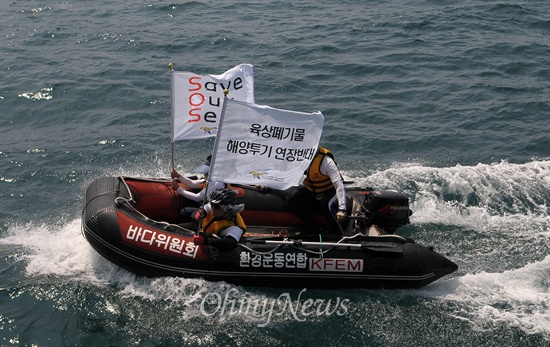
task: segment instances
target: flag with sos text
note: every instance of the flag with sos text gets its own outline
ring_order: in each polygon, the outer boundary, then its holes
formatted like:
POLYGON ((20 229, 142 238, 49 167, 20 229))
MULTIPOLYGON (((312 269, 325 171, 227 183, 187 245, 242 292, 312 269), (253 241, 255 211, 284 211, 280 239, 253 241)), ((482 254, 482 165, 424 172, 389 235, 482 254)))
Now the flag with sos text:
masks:
POLYGON ((172 133, 172 141, 197 139, 216 136, 218 129, 224 97, 224 88, 229 90, 228 98, 254 103, 254 79, 253 66, 249 64, 240 64, 220 75, 201 75, 189 72, 171 71, 171 87, 172 95, 171 99, 172 133))

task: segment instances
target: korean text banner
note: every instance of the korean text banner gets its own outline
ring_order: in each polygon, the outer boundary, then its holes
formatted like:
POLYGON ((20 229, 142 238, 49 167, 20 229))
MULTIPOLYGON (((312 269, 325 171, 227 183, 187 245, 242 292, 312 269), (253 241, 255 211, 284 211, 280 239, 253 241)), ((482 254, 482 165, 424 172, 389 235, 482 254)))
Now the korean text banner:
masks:
POLYGON ((225 112, 220 123, 220 127, 214 150, 214 155, 209 180, 220 182, 266 186, 278 189, 286 189, 292 186, 299 185, 303 174, 316 154, 321 136, 324 118, 321 112, 305 113, 278 109, 227 99, 225 112))
POLYGON ((180 72, 172 71, 171 76, 172 102, 172 141, 197 139, 216 136, 224 98, 223 89, 229 89, 229 98, 249 102, 254 102, 254 81, 253 66, 249 64, 240 64, 220 75, 199 75, 189 72, 180 72))

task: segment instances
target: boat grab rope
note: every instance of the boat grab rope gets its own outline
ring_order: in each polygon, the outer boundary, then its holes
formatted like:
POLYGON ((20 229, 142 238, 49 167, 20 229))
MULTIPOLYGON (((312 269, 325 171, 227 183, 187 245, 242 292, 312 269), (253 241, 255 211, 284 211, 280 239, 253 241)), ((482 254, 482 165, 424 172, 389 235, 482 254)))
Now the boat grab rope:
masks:
POLYGON ((124 193, 120 190, 118 189, 114 189, 97 195, 87 201, 82 210, 82 212, 83 214, 88 205, 90 203, 94 200, 100 197, 114 193, 124 193))
MULTIPOLYGON (((320 256, 322 259, 324 254, 334 249, 334 246, 324 251, 322 249, 322 238, 320 234, 319 236, 320 238, 319 251, 316 251, 302 247, 301 248, 300 243, 295 241, 295 243, 286 245, 287 246, 294 249, 308 253, 314 254, 320 256)), ((272 250, 262 252, 251 248, 243 244, 239 243, 239 247, 243 248, 248 251, 252 253, 263 255, 265 254, 269 254, 273 253, 283 246, 283 244, 278 244, 272 250)), ((336 243, 342 242, 345 239, 350 237, 345 237, 347 238, 343 238, 336 243)), ((358 234, 353 237, 360 235, 358 234)), ((284 239, 287 240, 289 239, 284 239)))
POLYGON ((325 253, 327 253, 333 249, 335 248, 333 247, 332 247, 324 251, 323 251, 321 247, 319 251, 316 251, 304 248, 299 246, 293 245, 289 245, 291 248, 299 250, 304 252, 313 254, 318 255, 322 258, 325 253))
POLYGON ((169 223, 164 221, 158 221, 150 218, 145 215, 135 208, 132 204, 133 199, 129 198, 129 199, 122 197, 117 197, 114 202, 118 205, 125 203, 127 204, 127 207, 139 215, 147 221, 161 225, 166 229, 170 227, 177 229, 179 229, 185 232, 195 234, 195 232, 188 229, 182 227, 176 224, 169 223))
MULTIPOLYGON (((195 232, 188 229, 182 227, 176 224, 169 223, 164 221, 157 221, 148 217, 142 213, 133 206, 132 202, 137 202, 133 198, 131 191, 124 177, 120 176, 119 178, 125 186, 129 194, 128 198, 119 197, 115 198, 115 203, 120 204, 119 200, 123 200, 127 204, 130 209, 134 211, 146 220, 161 225, 163 225, 165 229, 172 227, 173 228, 178 229, 187 233, 191 233, 195 234, 195 232)), ((143 181, 161 181, 163 180, 149 179, 145 179, 144 177, 143 181)))
POLYGON ((86 202, 86 203, 83 207, 82 211, 81 212, 81 221, 82 219, 81 228, 81 233, 85 238, 84 231, 84 214, 87 207, 91 202, 97 198, 114 193, 122 193, 120 194, 124 193, 118 189, 115 189, 99 194, 95 196, 86 202))
MULTIPOLYGON (((124 196, 127 194, 121 190, 117 188, 118 189, 113 189, 94 196, 94 197, 87 201, 82 210, 82 214, 83 214, 89 203, 98 198, 107 195, 114 193, 119 193, 124 196)), ((123 177, 120 176, 116 178, 122 181, 126 188, 129 195, 127 198, 131 201, 135 201, 132 196, 131 193, 130 189, 123 177)), ((116 200, 119 197, 115 198, 115 202, 116 204, 116 200)))
POLYGON ((319 249, 321 258, 323 258, 322 240, 322 236, 323 235, 319 234, 320 243, 319 244, 319 249))
POLYGON ((277 245, 272 249, 271 250, 262 252, 260 251, 255 250, 249 247, 244 244, 240 244, 239 242, 239 246, 249 251, 249 252, 261 255, 264 255, 271 254, 278 250, 283 245, 277 245))
MULTIPOLYGON (((81 214, 81 220, 84 221, 84 216, 83 218, 86 209, 89 204, 94 200, 100 197, 114 193, 121 193, 123 192, 118 189, 115 189, 99 194, 95 196, 86 202, 82 209, 81 214)), ((84 222, 83 222, 81 226, 81 231, 83 235, 84 232, 84 222)))
POLYGON ((123 183, 126 188, 127 191, 129 195, 128 199, 129 199, 135 202, 135 200, 133 198, 131 190, 123 176, 119 176, 118 179, 123 183))
MULTIPOLYGON (((336 247, 331 247, 323 251, 322 247, 323 247, 321 234, 319 234, 320 243, 319 244, 319 251, 316 251, 302 247, 300 242, 297 242, 300 240, 293 240, 296 242, 293 244, 287 244, 288 247, 301 251, 317 255, 323 258, 324 254, 329 252, 336 247)), ((243 244, 239 243, 239 247, 243 248, 248 251, 252 253, 263 255, 265 254, 269 254, 273 253, 283 246, 283 244, 277 244, 272 250, 262 252, 251 248, 243 244)), ((364 236, 359 233, 352 236, 345 236, 335 243, 340 243, 346 240, 354 238, 358 236, 364 236)), ((284 241, 289 241, 286 237, 284 241)))
MULTIPOLYGON (((313 250, 301 247, 300 245, 295 243, 296 244, 288 245, 292 248, 308 253, 314 254, 320 256, 322 259, 325 253, 327 253, 334 249, 336 247, 331 247, 326 250, 322 251, 322 238, 320 233, 319 236, 320 240, 319 245, 319 251, 313 251, 313 250)), ((341 243, 344 241, 356 238, 357 237, 365 237, 361 233, 357 233, 357 234, 349 236, 344 236, 339 240, 335 243, 337 244, 341 243)))

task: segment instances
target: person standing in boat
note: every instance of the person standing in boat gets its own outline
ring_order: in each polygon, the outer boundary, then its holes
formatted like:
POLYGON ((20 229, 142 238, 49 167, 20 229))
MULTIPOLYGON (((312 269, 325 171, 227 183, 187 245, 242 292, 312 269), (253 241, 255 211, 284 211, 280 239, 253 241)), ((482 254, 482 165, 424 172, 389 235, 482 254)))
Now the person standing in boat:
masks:
POLYGON ((235 248, 246 230, 246 226, 240 214, 244 209, 244 204, 236 204, 236 194, 233 190, 226 188, 217 189, 209 195, 207 204, 200 208, 196 215, 197 221, 201 222, 200 233, 194 237, 194 244, 199 245, 206 244, 217 248, 222 251, 228 251, 235 248))
POLYGON ((339 171, 333 155, 328 149, 319 147, 316 155, 305 173, 306 176, 302 185, 292 192, 287 198, 286 202, 289 208, 306 223, 307 228, 306 233, 317 233, 321 230, 319 225, 312 216, 317 205, 328 221, 331 229, 334 232, 342 231, 342 224, 347 221, 346 194, 342 176, 339 171), (331 208, 332 204, 336 199, 338 208, 335 216, 331 208))

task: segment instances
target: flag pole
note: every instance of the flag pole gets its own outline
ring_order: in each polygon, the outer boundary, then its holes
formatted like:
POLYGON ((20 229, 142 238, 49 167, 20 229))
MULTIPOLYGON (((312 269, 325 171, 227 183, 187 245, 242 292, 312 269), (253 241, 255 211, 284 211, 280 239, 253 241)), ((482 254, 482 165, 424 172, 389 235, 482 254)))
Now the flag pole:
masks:
POLYGON ((171 135, 172 133, 171 140, 171 166, 172 172, 175 168, 174 144, 175 118, 175 112, 174 107, 175 103, 174 86, 174 80, 173 76, 174 68, 174 64, 169 62, 168 67, 170 72, 171 84, 171 116, 172 130, 171 135))
MULTIPOLYGON (((225 116, 227 102, 229 90, 227 88, 223 91, 224 95, 224 99, 222 109, 220 116, 220 119, 218 123, 218 131, 215 138, 215 142, 214 144, 213 151, 210 163, 210 171, 207 178, 207 188, 210 183, 211 178, 212 168, 214 168, 216 159, 216 154, 219 143, 220 136, 222 128, 223 120, 225 116)), ((203 202, 203 206, 206 203, 207 193, 206 191, 203 202)))
MULTIPOLYGON (((218 131, 215 138, 215 142, 212 155, 210 162, 210 167, 209 172, 207 178, 206 186, 202 206, 204 207, 207 201, 208 187, 211 182, 211 174, 215 164, 216 156, 216 152, 219 144, 220 134, 224 117, 225 115, 227 96, 229 92, 227 88, 223 90, 224 95, 224 99, 222 109, 220 116, 220 119, 218 123, 218 131)), ((196 234, 198 234, 201 229, 202 221, 199 221, 196 234)))

